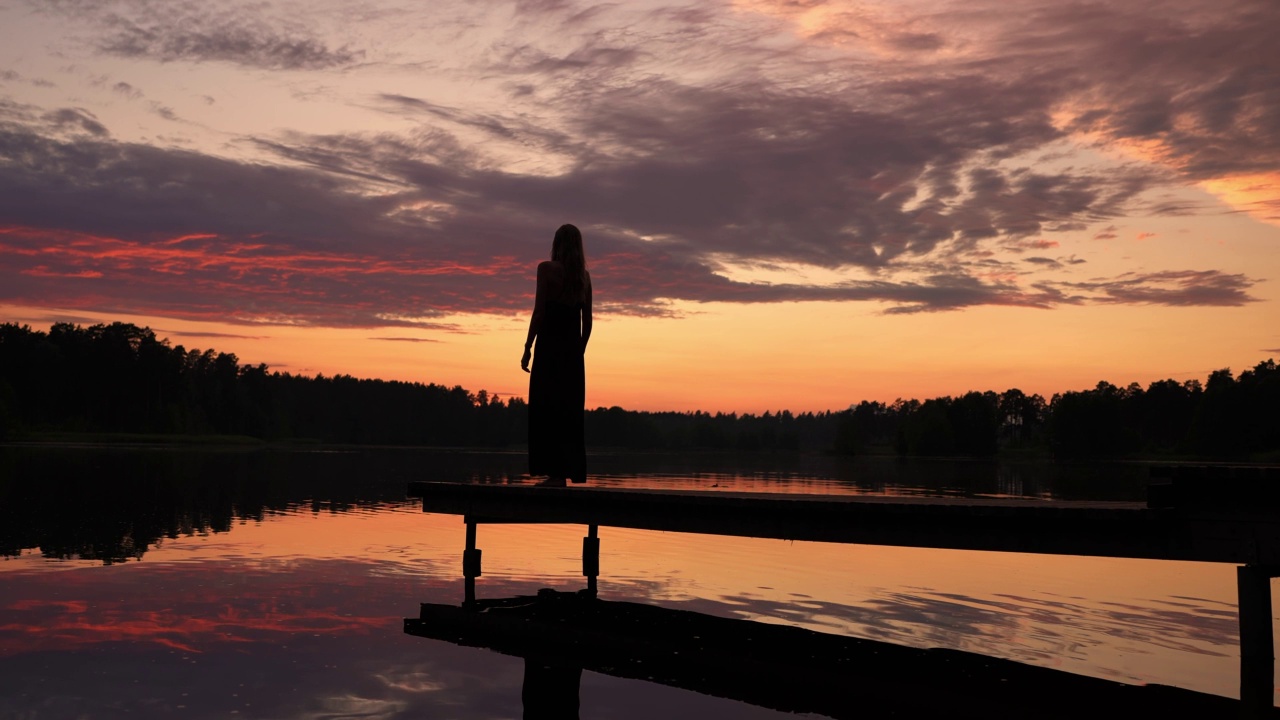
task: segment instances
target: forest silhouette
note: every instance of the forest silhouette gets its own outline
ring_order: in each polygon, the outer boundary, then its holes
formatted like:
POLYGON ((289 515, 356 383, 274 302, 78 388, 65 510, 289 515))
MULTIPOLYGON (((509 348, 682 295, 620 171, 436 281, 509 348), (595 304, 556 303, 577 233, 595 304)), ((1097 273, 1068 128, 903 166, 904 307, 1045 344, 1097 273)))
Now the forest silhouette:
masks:
MULTIPOLYGON (((174 346, 148 328, 117 322, 86 327, 60 322, 45 332, 12 323, 0 324, 0 440, 44 437, 51 433, 110 433, 247 436, 268 441, 301 439, 338 444, 501 448, 519 446, 527 439, 528 407, 521 397, 502 398, 453 386, 270 371, 266 365, 242 365, 234 354, 174 346)), ((1280 370, 1272 359, 1234 376, 1228 368, 1212 372, 1204 382, 1166 380, 1120 387, 1104 381, 1089 390, 1061 392, 1048 399, 1013 389, 889 403, 863 401, 838 411, 794 413, 787 410, 758 414, 630 411, 616 406, 586 411, 586 445, 592 449, 817 451, 848 454, 885 453, 930 456, 991 456, 1003 451, 1043 452, 1066 458, 1160 455, 1268 459, 1280 452, 1280 426, 1272 416, 1280 401, 1280 370)))

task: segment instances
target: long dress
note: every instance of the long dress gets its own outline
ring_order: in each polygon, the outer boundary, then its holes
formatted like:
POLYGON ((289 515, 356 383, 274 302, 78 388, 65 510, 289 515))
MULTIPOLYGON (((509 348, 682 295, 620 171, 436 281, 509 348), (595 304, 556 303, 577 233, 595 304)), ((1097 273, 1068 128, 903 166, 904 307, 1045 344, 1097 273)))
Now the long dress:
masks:
POLYGON ((546 302, 545 315, 537 334, 530 380, 529 403, 529 473, 535 476, 547 476, 552 480, 568 479, 576 483, 586 482, 584 430, 585 372, 581 335, 582 304, 553 299, 546 302))

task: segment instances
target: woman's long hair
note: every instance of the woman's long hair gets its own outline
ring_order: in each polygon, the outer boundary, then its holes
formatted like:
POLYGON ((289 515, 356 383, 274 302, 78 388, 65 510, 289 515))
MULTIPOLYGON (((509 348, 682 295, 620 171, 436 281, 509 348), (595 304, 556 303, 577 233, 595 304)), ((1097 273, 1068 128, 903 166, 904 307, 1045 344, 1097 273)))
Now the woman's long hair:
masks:
POLYGON ((560 262, 565 268, 565 284, 563 295, 564 299, 585 302, 588 279, 582 236, 580 230, 572 224, 564 224, 558 228, 554 236, 551 259, 560 262))

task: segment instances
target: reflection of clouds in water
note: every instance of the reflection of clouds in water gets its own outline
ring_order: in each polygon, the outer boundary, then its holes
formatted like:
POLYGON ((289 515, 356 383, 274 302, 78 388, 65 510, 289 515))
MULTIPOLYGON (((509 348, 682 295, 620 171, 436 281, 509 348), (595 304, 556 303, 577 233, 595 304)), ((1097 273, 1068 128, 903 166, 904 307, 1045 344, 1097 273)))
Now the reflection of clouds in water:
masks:
POLYGON ((378 560, 365 561, 368 566, 365 574, 371 577, 414 579, 430 576, 448 577, 455 563, 452 558, 435 558, 423 557, 419 547, 404 546, 402 547, 367 548, 366 552, 370 554, 377 552, 389 557, 378 560))
MULTIPOLYGON (((1213 645, 1238 645, 1237 612, 1205 609, 1190 611, 1170 608, 1144 608, 1116 603, 1103 603, 1112 607, 1106 614, 1120 626, 1111 630, 1114 636, 1130 638, 1142 637, 1157 645, 1183 650, 1194 651, 1192 647, 1181 641, 1201 642, 1213 645), (1150 630, 1150 635, 1142 633, 1142 629, 1150 630)), ((1224 654, 1202 650, 1202 654, 1224 654)))
POLYGON ((1123 646, 1125 653, 1153 654, 1160 649, 1202 656, 1229 657, 1238 642, 1235 608, 1219 602, 1206 601, 1202 604, 1154 599, 1143 605, 1115 602, 1087 603, 1064 598, 1006 595, 977 597, 956 593, 937 593, 922 589, 911 592, 881 592, 858 606, 812 600, 784 602, 741 594, 720 599, 718 613, 705 602, 690 602, 702 611, 764 621, 783 622, 817 630, 918 647, 945 647, 1050 666, 1059 665, 1064 658, 1084 660, 1096 648, 1123 646))
POLYGON ((408 707, 407 702, 369 698, 353 695, 317 698, 318 709, 303 713, 298 717, 310 720, 344 720, 348 719, 375 720, 395 717, 408 707))
POLYGON ((1178 605, 1195 606, 1203 604, 1218 605, 1228 609, 1230 613, 1235 613, 1237 609, 1237 604, 1222 601, 1189 596, 1177 595, 1171 595, 1172 599, 1166 602, 1173 605, 1178 605), (1184 603, 1175 603, 1172 600, 1181 600, 1188 601, 1184 603))
POLYGON ((446 684, 436 679, 433 674, 419 669, 394 668, 383 673, 378 673, 374 676, 390 688, 411 693, 437 692, 446 688, 446 684))

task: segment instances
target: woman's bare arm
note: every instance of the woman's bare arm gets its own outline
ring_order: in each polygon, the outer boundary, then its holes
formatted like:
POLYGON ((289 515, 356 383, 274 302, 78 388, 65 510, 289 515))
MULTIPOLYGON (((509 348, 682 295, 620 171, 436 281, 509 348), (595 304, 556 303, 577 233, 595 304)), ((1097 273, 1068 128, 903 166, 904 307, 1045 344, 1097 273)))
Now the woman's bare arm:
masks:
POLYGON ((537 281, 535 295, 535 304, 530 323, 521 364, 522 369, 529 373, 529 365, 532 347, 541 327, 545 313, 546 300, 548 293, 547 285, 549 281, 549 263, 544 261, 537 267, 537 281))
POLYGON ((582 319, 581 340, 583 354, 585 352, 592 330, 593 319, 592 314, 592 290, 589 276, 588 274, 585 289, 585 299, 582 311, 582 319))

